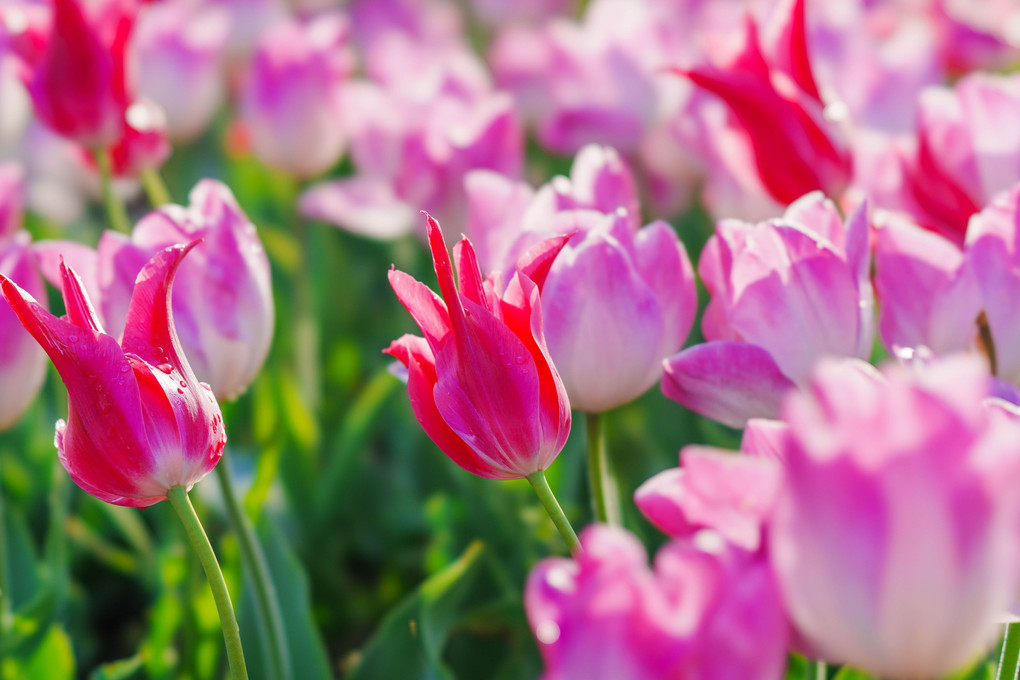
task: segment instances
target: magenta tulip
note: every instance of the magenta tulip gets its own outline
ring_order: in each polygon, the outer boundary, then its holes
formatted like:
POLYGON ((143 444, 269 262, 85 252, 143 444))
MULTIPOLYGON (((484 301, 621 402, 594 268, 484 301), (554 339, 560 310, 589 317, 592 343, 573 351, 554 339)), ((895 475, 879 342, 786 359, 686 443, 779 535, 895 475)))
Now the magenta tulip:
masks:
POLYGON ((51 28, 40 53, 28 56, 25 82, 33 100, 37 115, 53 130, 91 149, 107 147, 117 140, 123 130, 125 113, 135 96, 125 55, 135 18, 136 0, 100 0, 96 2, 81 0, 54 0, 51 28))
POLYGON ((1015 481, 1020 470, 1020 423, 1002 409, 982 403, 989 395, 987 373, 979 359, 963 357, 934 362, 918 370, 893 365, 880 376, 852 369, 847 363, 823 362, 814 372, 808 389, 791 396, 783 408, 790 430, 784 449, 785 482, 769 528, 770 552, 792 622, 825 660, 853 665, 878 677, 900 680, 945 677, 981 657, 997 637, 997 621, 1016 595, 1020 568, 1016 546, 1020 504, 1015 481))
POLYGON ((646 552, 636 538, 619 528, 595 524, 581 535, 583 550, 574 560, 548 559, 538 564, 528 579, 524 606, 546 664, 545 680, 778 680, 784 676, 788 633, 776 585, 767 563, 758 556, 728 545, 720 535, 707 529, 689 539, 673 541, 659 551, 653 569, 648 568, 646 552))
POLYGON ((459 283, 455 283, 452 264, 438 223, 427 216, 429 242, 442 297, 401 271, 390 271, 390 284, 425 336, 404 335, 384 351, 398 359, 407 370, 408 393, 415 416, 433 442, 461 467, 479 476, 495 479, 523 478, 546 469, 564 446, 570 429, 570 408, 564 388, 546 347, 537 282, 528 275, 541 279, 562 240, 555 241, 531 267, 515 272, 504 292, 498 279, 483 280, 472 245, 465 238, 453 248, 459 283))
POLYGON ((193 244, 173 246, 158 253, 140 272, 130 303, 125 330, 121 342, 105 333, 77 274, 66 266, 61 266, 61 288, 67 314, 62 319, 49 314, 30 295, 5 276, 0 276, 0 288, 21 322, 48 354, 68 389, 69 415, 57 423, 56 444, 61 461, 76 484, 96 498, 118 505, 145 507, 165 499, 168 491, 179 486, 188 489, 212 470, 223 453, 226 437, 219 407, 211 391, 198 381, 180 347, 171 312, 170 296, 173 278, 181 261, 193 244))
MULTIPOLYGON (((45 377, 46 357, 32 337, 21 326, 16 315, 6 303, 0 303, 0 382, 4 387, 0 392, 0 431, 12 426, 21 416, 37 395, 45 377)), ((0 239, 0 276, 11 280, 45 303, 45 286, 37 270, 29 248, 30 239, 27 232, 18 232, 4 239, 0 239)), ((6 201, 0 196, 0 214, 4 210, 6 201)))

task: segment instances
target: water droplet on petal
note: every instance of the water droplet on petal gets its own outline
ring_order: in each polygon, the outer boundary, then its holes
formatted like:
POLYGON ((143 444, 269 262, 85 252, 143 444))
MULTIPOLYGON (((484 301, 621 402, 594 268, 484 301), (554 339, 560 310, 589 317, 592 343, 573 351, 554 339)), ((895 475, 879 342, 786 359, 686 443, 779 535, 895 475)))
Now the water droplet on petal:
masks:
POLYGON ((522 354, 522 356, 518 356, 515 358, 515 362, 519 365, 521 365, 525 363, 525 358, 522 354))
POLYGON ((157 356, 157 357, 163 354, 164 350, 161 346, 157 346, 153 348, 152 352, 153 356, 157 356))
POLYGON ((205 382, 199 382, 200 386, 207 390, 211 392, 212 390, 211 385, 205 382))
POLYGON ((178 386, 177 391, 178 393, 182 395, 186 392, 185 391, 183 388, 179 387, 178 386))
POLYGON ((76 335, 74 335, 73 334, 68 336, 68 338, 69 342, 74 343, 75 343, 79 341, 79 337, 76 335))
POLYGON ((100 409, 101 413, 105 415, 110 413, 113 407, 109 404, 103 404, 100 409))
POLYGON ((125 364, 121 366, 120 371, 122 373, 126 373, 130 371, 130 366, 129 364, 125 364))
POLYGON ((161 363, 156 368, 166 374, 170 374, 173 370, 173 367, 168 363, 161 363))
POLYGON ((115 428, 111 427, 110 427, 107 432, 107 437, 110 439, 114 439, 116 436, 116 432, 115 428))
POLYGON ((181 388, 186 388, 187 386, 187 385, 186 381, 180 379, 179 384, 181 388))

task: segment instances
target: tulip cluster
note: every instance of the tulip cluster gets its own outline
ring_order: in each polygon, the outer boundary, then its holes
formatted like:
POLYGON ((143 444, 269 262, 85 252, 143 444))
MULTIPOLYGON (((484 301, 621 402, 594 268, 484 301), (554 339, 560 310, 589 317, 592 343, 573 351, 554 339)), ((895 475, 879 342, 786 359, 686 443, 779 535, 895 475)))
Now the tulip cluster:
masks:
MULTIPOLYGON (((908 680, 992 677, 996 643, 1020 592, 1020 100, 1020 12, 1014 0, 774 0, 470 0, 0 0, 0 437, 0 555, 0 676, 63 678, 47 664, 65 631, 92 615, 80 601, 112 591, 94 560, 154 591, 153 633, 133 658, 106 664, 125 639, 73 641, 81 675, 215 678, 247 679, 245 652, 273 680, 326 677, 479 677, 468 642, 482 635, 514 657, 489 674, 565 680, 786 680, 797 677, 908 680), (207 575, 223 628, 226 665, 208 644, 203 615, 170 610, 202 595, 180 569, 161 522, 93 512, 60 486, 68 476, 83 492, 114 506, 172 505, 207 575), (195 492, 199 513, 224 512, 209 540, 187 493, 215 470, 219 493, 195 492), (44 384, 48 357, 67 390, 67 403, 32 405, 44 384), (242 497, 225 458, 228 426, 252 485, 242 497), (33 578, 35 530, 48 522, 46 578, 33 578), (44 421, 57 450, 37 455, 29 429, 44 421), (457 561, 449 551, 477 532, 487 540, 457 561), (549 519, 520 502, 526 480, 549 519), (238 626, 228 582, 250 607, 238 626), (399 600, 370 641, 370 622, 399 600), (387 399, 403 381, 407 410, 387 399), (432 576, 414 596, 402 591, 427 573, 432 576), (232 557, 224 577, 213 544, 232 557), (46 487, 39 460, 60 474, 46 487)), ((1020 668, 1020 623, 1008 624, 996 672, 1004 680, 1020 668)))

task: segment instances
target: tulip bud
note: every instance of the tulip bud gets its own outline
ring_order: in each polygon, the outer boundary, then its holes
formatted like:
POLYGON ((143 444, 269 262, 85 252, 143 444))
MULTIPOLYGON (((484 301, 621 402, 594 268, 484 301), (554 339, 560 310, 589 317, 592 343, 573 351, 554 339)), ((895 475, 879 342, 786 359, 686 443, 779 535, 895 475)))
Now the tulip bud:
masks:
POLYGON ((61 266, 61 288, 67 314, 60 319, 43 310, 34 298, 6 277, 0 275, 0 288, 21 322, 51 358, 68 390, 68 418, 57 422, 55 443, 62 464, 78 486, 97 498, 117 505, 145 507, 164 499, 169 490, 178 486, 189 488, 211 471, 221 457, 226 439, 219 407, 210 389, 199 383, 180 347, 171 312, 171 286, 180 261, 195 244, 173 246, 158 253, 140 272, 130 303, 125 330, 120 342, 105 333, 77 274, 65 265, 61 266))
POLYGON ((348 47, 348 25, 340 16, 326 15, 304 24, 293 22, 279 23, 265 34, 254 57, 242 97, 241 114, 256 155, 266 164, 303 178, 315 176, 330 168, 339 158, 348 140, 341 109, 342 88, 352 68, 348 47))
MULTIPOLYGON (((438 223, 427 216, 429 241, 442 298, 403 272, 392 270, 388 278, 395 292, 420 327, 424 337, 406 335, 392 343, 385 352, 397 358, 407 370, 408 393, 415 416, 433 442, 461 467, 482 477, 497 479, 523 478, 548 468, 565 444, 570 428, 570 408, 562 382, 550 359, 544 338, 538 286, 525 272, 517 271, 503 293, 495 280, 483 280, 472 245, 465 238, 453 249, 460 289, 455 282, 450 258, 438 223)), ((551 253, 542 250, 543 264, 551 253)))
POLYGON ((771 557, 793 623, 824 659, 857 667, 878 678, 905 679, 947 677, 983 655, 996 638, 997 620, 1014 599, 1019 571, 1016 548, 1018 501, 1015 481, 1020 470, 1020 424, 993 406, 981 403, 988 395, 987 373, 977 358, 956 358, 931 364, 919 371, 893 366, 883 378, 850 369, 846 363, 824 362, 815 370, 808 389, 795 394, 784 404, 784 418, 790 426, 784 453, 785 480, 769 530, 771 557))
POLYGON ((104 148, 116 141, 123 129, 125 112, 133 97, 125 54, 135 18, 135 3, 130 0, 102 0, 98 2, 87 2, 83 0, 54 0, 51 29, 41 53, 31 60, 25 75, 26 85, 32 97, 37 115, 53 130, 89 148, 104 148))
POLYGON ((672 227, 663 222, 653 223, 636 232, 628 222, 628 215, 622 211, 616 215, 603 217, 595 227, 575 233, 557 257, 541 289, 548 346, 574 408, 597 413, 629 402, 647 391, 662 376, 662 360, 682 348, 698 308, 693 270, 684 248, 672 227))

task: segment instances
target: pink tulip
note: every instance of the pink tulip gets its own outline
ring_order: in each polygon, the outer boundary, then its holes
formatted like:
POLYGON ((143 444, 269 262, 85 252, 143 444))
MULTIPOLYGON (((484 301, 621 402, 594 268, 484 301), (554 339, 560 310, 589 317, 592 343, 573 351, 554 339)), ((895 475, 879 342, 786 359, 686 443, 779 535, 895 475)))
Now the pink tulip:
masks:
POLYGON ((852 665, 878 677, 902 679, 945 677, 981 657, 996 638, 998 617, 1014 599, 1020 571, 1016 547, 1020 502, 1014 481, 1020 468, 1020 423, 1004 411, 981 403, 989 395, 986 371, 977 358, 952 358, 917 371, 893 365, 880 377, 849 369, 846 364, 823 362, 815 371, 808 390, 792 395, 783 408, 790 430, 785 449, 785 482, 769 528, 771 557, 791 619, 823 659, 852 665))
POLYGON ((545 680, 778 680, 783 677, 786 660, 787 628, 774 579, 765 560, 729 545, 715 532, 705 530, 691 538, 672 542, 658 552, 653 569, 648 569, 646 553, 636 538, 619 528, 595 524, 580 535, 583 551, 573 560, 559 558, 543 560, 533 571, 526 586, 525 609, 546 664, 545 680))
POLYGON ((559 14, 563 14, 570 9, 570 3, 566 0, 471 0, 475 11, 486 24, 496 27, 510 23, 524 23, 535 22, 542 19, 559 14))
MULTIPOLYGON (((5 387, 0 392, 0 432, 15 424, 38 393, 45 377, 46 357, 32 337, 23 329, 11 307, 4 303, 0 303, 0 381, 5 387)), ((5 277, 14 282, 45 303, 45 287, 31 256, 28 233, 21 231, 0 239, 0 277, 5 277)), ((9 198, 0 194, 0 216, 9 206, 9 198)))
POLYGON ((347 143, 347 136, 342 110, 343 86, 353 67, 348 45, 348 26, 342 15, 328 14, 316 18, 305 24, 294 21, 278 23, 264 34, 255 53, 241 99, 241 114, 255 154, 267 165, 303 178, 313 177, 327 170, 338 161, 347 143))
POLYGON ((111 335, 116 338, 129 320, 129 309, 135 277, 151 256, 170 245, 202 239, 188 259, 181 263, 173 297, 174 316, 181 345, 199 379, 209 384, 217 399, 230 400, 242 393, 258 373, 268 353, 273 331, 274 313, 269 265, 257 233, 228 188, 215 180, 203 180, 191 191, 189 207, 169 205, 140 220, 130 238, 111 231, 104 232, 96 250, 71 242, 42 242, 36 245, 47 277, 54 281, 59 274, 59 257, 73 264, 92 300, 97 300, 97 318, 101 319, 111 335))
POLYGON ((841 132, 827 117, 833 118, 832 110, 827 109, 814 75, 808 47, 804 0, 792 0, 784 24, 778 31, 780 38, 774 54, 766 57, 760 43, 757 24, 749 18, 740 51, 721 64, 705 65, 679 71, 697 86, 721 98, 728 106, 750 144, 758 178, 771 197, 781 205, 787 205, 810 191, 821 190, 830 196, 839 197, 851 181, 852 161, 841 132))
POLYGON ((461 467, 482 477, 497 479, 524 478, 549 466, 565 444, 570 429, 570 407, 560 378, 549 357, 544 336, 538 285, 528 274, 540 279, 563 239, 548 243, 540 259, 514 274, 504 292, 498 280, 483 280, 472 245, 465 238, 454 248, 459 290, 439 224, 427 216, 428 236, 442 298, 403 272, 391 270, 390 284, 425 336, 404 335, 384 351, 399 360, 407 370, 408 393, 415 416, 433 442, 461 467))
POLYGON ((135 18, 136 4, 133 0, 101 0, 94 2, 79 0, 54 0, 51 28, 41 52, 30 56, 25 81, 33 100, 37 115, 55 131, 89 148, 107 147, 117 140, 123 129, 125 112, 135 97, 125 56, 135 18))
POLYGON ((635 232, 626 213, 601 218, 596 226, 577 232, 557 256, 541 289, 549 352, 559 372, 573 407, 594 413, 608 410, 637 398, 658 381, 662 374, 662 360, 683 347, 698 305, 693 270, 684 247, 671 226, 664 222, 655 222, 635 232))
POLYGON ((1020 181, 1020 136, 1010 123, 1020 114, 1020 76, 999 76, 977 73, 961 79, 952 89, 946 87, 930 88, 924 91, 920 100, 916 142, 913 147, 901 152, 902 179, 898 179, 899 194, 879 205, 903 211, 912 216, 924 227, 943 235, 958 245, 963 243, 969 219, 998 192, 1005 190, 1020 181))
POLYGON ((681 467, 669 469, 654 476, 641 485, 634 494, 634 502, 648 520, 664 533, 674 538, 689 537, 706 528, 716 530, 732 544, 749 551, 757 551, 762 545, 763 528, 773 509, 782 482, 782 468, 776 461, 759 456, 745 455, 699 446, 687 446, 680 453, 681 467))
POLYGON ((125 332, 120 342, 104 332, 78 276, 67 266, 61 266, 63 296, 67 314, 60 319, 43 310, 34 298, 8 278, 0 275, 0 288, 24 326, 49 355, 68 389, 69 419, 57 423, 56 444, 61 462, 75 483, 96 498, 118 505, 145 507, 164 499, 169 490, 180 485, 188 489, 212 470, 222 454, 226 437, 218 405, 210 390, 200 385, 181 349, 171 314, 170 294, 175 271, 192 244, 173 246, 158 253, 140 272, 131 300, 125 332))
MULTIPOLYGON (((144 99, 138 99, 129 106, 126 111, 123 132, 115 144, 110 147, 113 176, 120 178, 137 178, 143 170, 155 170, 162 166, 171 154, 172 150, 167 130, 167 122, 163 110, 154 102, 144 99)), ((93 155, 83 148, 78 147, 77 152, 82 164, 98 174, 98 169, 93 155)))
POLYGON ((869 277, 868 218, 863 205, 844 222, 833 204, 816 192, 793 203, 782 218, 753 225, 728 219, 718 223, 701 256, 698 269, 712 297, 701 324, 707 344, 693 346, 666 360, 662 388, 666 396, 697 412, 739 428, 751 417, 776 418, 783 392, 806 381, 816 361, 822 356, 869 357, 873 340, 873 295, 869 277))
POLYGON ((138 85, 140 94, 157 103, 166 113, 168 134, 172 139, 186 142, 195 139, 206 128, 222 102, 225 88, 224 54, 231 27, 230 15, 224 8, 197 3, 192 0, 166 0, 162 2, 149 4, 140 12, 133 42, 138 61, 138 85))

